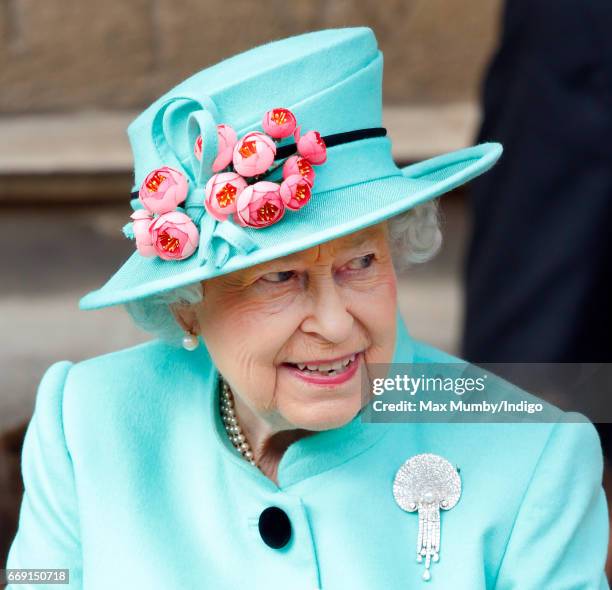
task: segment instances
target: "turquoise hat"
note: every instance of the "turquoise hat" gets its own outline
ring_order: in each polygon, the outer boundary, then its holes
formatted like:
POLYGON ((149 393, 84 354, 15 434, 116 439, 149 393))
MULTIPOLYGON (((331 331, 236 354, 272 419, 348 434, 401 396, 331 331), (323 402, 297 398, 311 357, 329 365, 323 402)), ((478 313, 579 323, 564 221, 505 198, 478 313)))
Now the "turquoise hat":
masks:
MULTIPOLYGON (((264 44, 196 73, 156 100, 127 127, 134 158, 133 218, 149 215, 137 193, 154 170, 169 167, 187 181, 186 196, 172 214, 182 213, 197 230, 192 254, 182 259, 168 259, 135 251, 102 287, 85 295, 79 302, 80 309, 94 309, 129 302, 300 251, 378 223, 447 192, 488 170, 501 157, 501 144, 485 143, 438 156, 403 168, 397 167, 392 158, 391 141, 382 127, 382 87, 383 57, 371 28, 361 27, 316 31, 264 44), (309 183, 311 196, 303 207, 286 211, 275 223, 257 228, 237 221, 237 216, 214 216, 205 205, 207 183, 214 174, 213 167, 220 146, 217 125, 231 126, 239 139, 256 130, 263 134, 262 121, 267 112, 279 108, 288 109, 295 117, 299 130, 290 136, 275 140, 276 156, 270 169, 246 182, 283 182, 283 162, 299 156, 298 140, 309 131, 318 131, 326 147, 326 161, 313 166, 315 179, 309 183), (202 140, 202 153, 197 157, 193 148, 200 136, 202 140)), ((136 220, 123 229, 127 237, 134 237, 136 220)))

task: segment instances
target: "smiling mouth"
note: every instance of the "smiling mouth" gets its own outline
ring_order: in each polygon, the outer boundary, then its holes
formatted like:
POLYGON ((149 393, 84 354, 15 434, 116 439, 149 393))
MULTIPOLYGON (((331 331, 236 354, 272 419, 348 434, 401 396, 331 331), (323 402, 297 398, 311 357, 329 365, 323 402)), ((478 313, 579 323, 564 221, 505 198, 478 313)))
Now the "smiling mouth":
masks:
POLYGON ((349 369, 355 361, 358 353, 355 353, 343 360, 325 364, 315 365, 300 363, 283 363, 287 366, 297 369, 305 374, 331 376, 337 375, 343 373, 349 369))

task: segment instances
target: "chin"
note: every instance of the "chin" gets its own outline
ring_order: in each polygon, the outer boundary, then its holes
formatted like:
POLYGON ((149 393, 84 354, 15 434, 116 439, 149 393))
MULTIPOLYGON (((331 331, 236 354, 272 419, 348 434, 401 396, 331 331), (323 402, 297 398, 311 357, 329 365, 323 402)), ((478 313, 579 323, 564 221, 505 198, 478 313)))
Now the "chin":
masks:
POLYGON ((351 399, 333 400, 306 403, 297 407, 288 408, 283 414, 285 420, 291 424, 293 428, 304 429, 314 431, 320 431, 338 428, 343 426, 349 422, 355 417, 362 407, 360 394, 351 399))

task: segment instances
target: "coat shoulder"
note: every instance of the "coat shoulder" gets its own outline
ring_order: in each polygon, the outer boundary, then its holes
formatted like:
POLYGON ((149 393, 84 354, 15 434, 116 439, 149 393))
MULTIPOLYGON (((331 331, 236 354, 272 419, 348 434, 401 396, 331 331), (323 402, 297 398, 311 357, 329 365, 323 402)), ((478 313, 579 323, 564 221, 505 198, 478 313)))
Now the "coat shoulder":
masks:
POLYGON ((75 363, 70 371, 67 383, 71 390, 87 391, 92 396, 94 391, 108 393, 135 387, 141 388, 154 383, 162 383, 167 379, 175 380, 189 373, 195 366, 201 372, 211 367, 210 359, 206 351, 202 352, 202 346, 192 353, 158 339, 92 357, 75 363))
POLYGON ((121 349, 73 363, 65 380, 63 396, 63 408, 67 426, 82 430, 86 424, 105 422, 129 423, 136 416, 142 416, 145 411, 153 418, 155 408, 159 411, 171 403, 178 403, 183 397, 191 395, 207 380, 213 367, 207 351, 203 346, 191 352, 158 339, 121 349))

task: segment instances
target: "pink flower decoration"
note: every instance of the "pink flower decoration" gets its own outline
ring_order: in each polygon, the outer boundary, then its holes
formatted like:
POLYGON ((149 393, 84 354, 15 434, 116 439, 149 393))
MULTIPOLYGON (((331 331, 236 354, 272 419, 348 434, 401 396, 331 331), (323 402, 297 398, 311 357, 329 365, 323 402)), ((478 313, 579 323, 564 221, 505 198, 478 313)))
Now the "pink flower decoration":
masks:
MULTIPOLYGON (((225 124, 217 125, 218 146, 217 155, 214 161, 212 167, 213 172, 219 172, 228 166, 232 161, 234 147, 237 142, 237 134, 231 126, 225 124)), ((202 157, 203 143, 201 134, 196 140, 194 147, 194 153, 197 159, 201 161, 202 157)))
POLYGON ((133 231, 137 249, 140 254, 145 257, 152 257, 157 255, 156 251, 152 244, 151 237, 149 230, 151 224, 153 220, 151 213, 145 209, 138 209, 131 215, 133 231))
POLYGON ((280 186, 280 195, 286 207, 292 210, 297 210, 304 206, 310 199, 312 190, 311 186, 307 179, 299 174, 294 174, 285 179, 280 186))
POLYGON ((276 146, 273 140, 262 132, 250 132, 237 142, 233 151, 233 162, 235 171, 243 176, 250 177, 255 176, 264 172, 272 165, 276 154, 276 146))
POLYGON ((315 165, 322 164, 326 161, 326 146, 318 131, 310 131, 300 137, 297 143, 297 147, 298 153, 308 160, 310 163, 315 165))
POLYGON ((194 154, 197 159, 201 161, 202 157, 203 142, 202 135, 198 135, 195 142, 194 147, 194 154))
POLYGON ((265 114, 262 122, 262 126, 265 132, 273 138, 278 139, 290 136, 294 132, 297 123, 295 117, 291 111, 285 108, 276 108, 268 111, 265 114))
POLYGON ((314 185, 315 173, 313 167, 309 161, 302 157, 297 155, 293 155, 286 160, 283 166, 283 178, 286 179, 295 174, 299 174, 307 180, 312 186, 314 185))
POLYGON ((216 219, 220 221, 225 221, 229 215, 236 212, 236 206, 237 198, 247 186, 246 180, 241 176, 234 172, 226 172, 213 175, 208 181, 205 188, 206 199, 204 204, 207 211, 216 219))
POLYGON ((154 170, 147 175, 140 188, 139 193, 139 198, 144 207, 152 213, 162 214, 174 210, 178 204, 185 200, 188 192, 188 186, 186 177, 180 172, 168 166, 165 166, 154 170))
POLYGON ((198 246, 199 240, 199 233, 197 228, 189 216, 184 213, 177 211, 172 211, 161 215, 154 220, 150 227, 151 241, 156 252, 159 257, 165 260, 181 260, 190 257, 198 246))
POLYGON ((280 194, 280 187, 277 183, 266 181, 261 181, 251 185, 247 186, 239 195, 237 203, 237 210, 233 218, 242 226, 246 226, 256 228, 262 228, 273 224, 280 220, 283 216, 285 211, 285 206, 282 198, 280 194))
POLYGON ((233 128, 228 125, 222 124, 217 126, 218 136, 218 154, 213 164, 212 168, 213 172, 218 172, 228 166, 232 162, 233 154, 233 150, 237 142, 237 135, 233 128))

